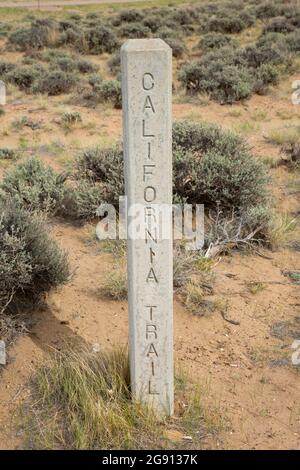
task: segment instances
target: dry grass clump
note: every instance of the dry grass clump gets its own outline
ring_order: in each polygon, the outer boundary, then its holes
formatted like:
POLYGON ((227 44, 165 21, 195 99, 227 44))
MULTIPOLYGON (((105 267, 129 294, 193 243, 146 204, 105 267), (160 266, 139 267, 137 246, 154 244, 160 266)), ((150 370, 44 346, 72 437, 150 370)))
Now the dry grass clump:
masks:
POLYGON ((203 408, 203 391, 196 387, 188 385, 184 379, 177 380, 177 398, 181 408, 176 419, 158 419, 150 408, 139 403, 131 401, 127 352, 119 347, 107 352, 91 353, 87 351, 60 353, 55 354, 48 365, 40 367, 36 372, 33 379, 32 399, 24 414, 25 428, 27 429, 30 448, 58 449, 161 449, 191 446, 200 447, 202 438, 217 432, 223 424, 219 414, 215 408, 203 408), (166 431, 171 428, 179 430, 183 436, 189 433, 193 442, 187 444, 183 441, 175 443, 168 439, 166 431))
POLYGON ((127 282, 127 272, 123 266, 116 266, 113 271, 110 272, 106 277, 103 285, 100 290, 101 294, 113 300, 126 300, 127 298, 128 287, 127 282))

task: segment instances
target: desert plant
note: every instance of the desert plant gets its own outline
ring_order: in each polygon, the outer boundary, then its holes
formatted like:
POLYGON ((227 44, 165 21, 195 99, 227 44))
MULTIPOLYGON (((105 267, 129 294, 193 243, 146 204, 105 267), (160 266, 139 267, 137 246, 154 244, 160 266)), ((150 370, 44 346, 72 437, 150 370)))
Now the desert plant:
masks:
POLYGON ((0 61, 0 78, 3 80, 5 77, 5 75, 13 70, 17 67, 16 64, 8 62, 2 61, 0 61))
POLYGON ((143 14, 141 11, 133 9, 124 10, 120 12, 119 17, 120 21, 123 22, 129 22, 127 23, 133 22, 137 22, 142 20, 143 18, 143 14))
POLYGON ((101 54, 105 52, 110 53, 114 52, 118 48, 119 44, 117 37, 113 31, 107 27, 99 25, 85 31, 83 40, 78 42, 76 46, 79 50, 93 54, 101 54))
POLYGON ((130 23, 123 25, 120 29, 120 34, 122 37, 131 38, 145 38, 149 36, 151 32, 150 28, 149 28, 141 23, 130 23))
POLYGON ((46 293, 51 289, 67 282, 70 275, 66 254, 60 249, 56 242, 50 239, 46 225, 42 218, 32 214, 10 201, 0 201, 1 210, 0 214, 0 258, 1 262, 0 279, 0 314, 19 311, 36 304, 41 298, 46 293))
POLYGON ((68 112, 64 112, 62 116, 61 121, 64 127, 69 128, 79 123, 80 122, 82 122, 81 114, 78 112, 74 111, 70 111, 68 112))
POLYGON ((220 33, 216 33, 212 32, 214 33, 209 33, 205 35, 200 39, 199 43, 199 47, 205 51, 206 52, 212 49, 226 46, 237 47, 239 42, 235 39, 220 33))
POLYGON ((249 73, 246 62, 242 55, 242 52, 238 49, 227 46, 208 53, 203 56, 200 61, 184 65, 180 70, 178 75, 178 79, 184 86, 187 92, 191 94, 200 92, 207 93, 219 101, 231 103, 248 97, 251 95, 253 87, 253 78, 249 73))
POLYGON ((35 81, 39 79, 43 71, 44 71, 42 67, 30 66, 25 66, 23 67, 19 67, 15 68, 10 72, 6 76, 7 80, 15 85, 19 87, 19 89, 29 91, 34 83, 35 81))
POLYGON ((119 73, 120 71, 121 63, 121 59, 119 51, 112 55, 108 61, 108 65, 111 72, 115 74, 119 73))
POLYGON ((114 147, 105 149, 101 149, 96 147, 85 150, 79 155, 76 161, 76 178, 82 178, 92 183, 101 183, 105 188, 106 197, 105 202, 118 204, 120 195, 124 195, 123 163, 123 157, 122 152, 119 147, 114 147))
POLYGON ((183 56, 187 51, 187 49, 185 45, 181 40, 170 37, 166 37, 165 39, 164 37, 164 41, 171 47, 172 51, 174 57, 179 58, 183 56))
POLYGON ((216 205, 218 200, 223 208, 244 208, 263 202, 266 195, 266 176, 263 166, 252 157, 248 146, 242 138, 228 131, 223 131, 217 126, 205 124, 197 124, 184 121, 173 124, 174 163, 173 186, 176 196, 193 203, 202 203, 208 206, 216 205))
POLYGON ((224 14, 213 18, 209 20, 208 26, 208 30, 213 32, 228 33, 239 33, 244 30, 247 26, 247 24, 242 17, 233 14, 229 16, 225 11, 224 14))
POLYGON ((126 300, 127 298, 128 287, 127 286, 127 273, 124 267, 115 267, 113 271, 108 274, 105 279, 103 284, 100 289, 100 293, 105 296, 113 300, 126 300))
POLYGON ((18 158, 18 154, 15 150, 7 148, 0 148, 0 160, 15 160, 18 158))
MULTIPOLYGON (((282 152, 287 158, 288 159, 284 161, 293 169, 300 169, 300 138, 299 136, 299 141, 292 142, 288 142, 283 145, 281 150, 282 152)), ((1 155, 1 151, 0 149, 0 153, 1 155)))
POLYGON ((54 96, 65 93, 69 93, 74 86, 76 82, 76 76, 72 74, 64 72, 60 70, 54 70, 48 72, 42 76, 36 81, 32 87, 32 93, 44 93, 49 95, 54 96))
POLYGON ((64 195, 64 185, 65 177, 54 172, 51 167, 45 166, 41 161, 36 158, 32 158, 19 164, 14 168, 6 173, 3 178, 0 185, 0 192, 1 200, 13 199, 16 204, 31 210, 40 211, 44 211, 48 213, 55 213, 60 208, 64 195))
POLYGON ((122 102, 121 83, 117 80, 102 80, 97 78, 97 80, 92 82, 90 79, 90 83, 93 87, 93 98, 95 102, 111 102, 115 108, 121 108, 122 102))
POLYGON ((37 19, 32 22, 30 28, 24 28, 18 29, 10 34, 8 38, 8 42, 10 46, 19 51, 27 51, 35 49, 40 49, 44 47, 54 47, 57 45, 59 38, 59 30, 58 25, 55 21, 48 19, 37 19))
POLYGON ((291 21, 284 17, 278 17, 276 18, 275 18, 265 26, 263 30, 263 34, 266 33, 270 32, 283 33, 289 33, 294 31, 295 30, 295 26, 291 23, 291 21))
POLYGON ((78 182, 74 185, 69 187, 64 196, 62 207, 63 214, 68 218, 80 221, 82 221, 96 218, 97 210, 102 203, 106 202, 106 194, 104 184, 83 180, 78 182))
POLYGON ((78 59, 76 62, 77 70, 78 68, 79 73, 85 74, 89 73, 93 73, 97 72, 98 68, 98 66, 89 60, 87 59, 85 59, 81 58, 83 59, 78 59))

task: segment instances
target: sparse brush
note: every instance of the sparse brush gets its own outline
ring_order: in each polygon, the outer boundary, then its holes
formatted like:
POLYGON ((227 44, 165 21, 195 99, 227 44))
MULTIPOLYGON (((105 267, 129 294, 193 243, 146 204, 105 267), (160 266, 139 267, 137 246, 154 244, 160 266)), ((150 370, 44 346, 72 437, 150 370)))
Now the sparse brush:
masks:
POLYGON ((106 194, 103 184, 80 180, 75 185, 68 187, 67 191, 65 191, 62 206, 63 214, 70 219, 81 220, 87 220, 96 218, 97 210, 102 203, 106 202, 105 194, 106 194))
POLYGON ((296 219, 291 217, 286 214, 281 214, 275 213, 269 222, 266 233, 267 240, 271 248, 275 250, 284 245, 289 239, 290 234, 293 232, 296 227, 297 223, 296 219))
POLYGON ((51 167, 44 165, 41 161, 36 158, 32 158, 19 164, 5 174, 0 184, 0 200, 13 199, 15 203, 27 209, 38 211, 42 211, 53 214, 60 210, 65 192, 64 181, 65 183, 65 176, 57 174, 51 167))
POLYGON ((283 161, 288 164, 292 170, 293 169, 299 170, 300 168, 300 136, 298 142, 291 142, 284 144, 281 150, 284 155, 287 156, 287 160, 283 161))
POLYGON ((18 157, 18 152, 15 150, 7 148, 0 148, 0 160, 16 160, 18 157))
POLYGON ((113 300, 126 300, 128 291, 127 280, 127 273, 123 266, 118 266, 106 276, 104 283, 100 290, 101 294, 113 300))
POLYGON ((92 183, 98 183, 102 184, 105 191, 106 197, 104 200, 109 203, 118 204, 119 202, 119 197, 124 194, 123 158, 122 151, 118 145, 110 148, 101 148, 97 147, 84 150, 78 156, 75 163, 75 178, 82 178, 92 183))
POLYGON ((4 202, 0 200, 0 263, 1 267, 0 274, 0 314, 21 311, 38 303, 42 296, 51 289, 67 282, 70 276, 67 257, 64 251, 60 249, 56 242, 49 238, 49 230, 42 217, 32 214, 18 206, 11 199, 4 202))
POLYGON ((64 72, 61 70, 51 70, 44 74, 36 81, 32 87, 32 92, 35 94, 40 93, 49 95, 54 96, 62 94, 69 93, 75 85, 77 80, 76 75, 69 73, 64 72))
POLYGON ((262 291, 266 288, 266 286, 263 282, 255 281, 251 281, 247 283, 246 284, 248 291, 255 295, 256 294, 262 291))
POLYGON ((211 289, 208 290, 203 284, 203 279, 202 281, 199 277, 195 277, 188 280, 184 285, 178 292, 180 298, 188 312, 198 316, 202 316, 206 315, 213 307, 212 303, 209 309, 207 308, 209 304, 205 298, 209 291, 211 294, 211 289))
POLYGON ((77 124, 82 122, 82 118, 80 113, 75 111, 72 111, 68 112, 64 112, 61 118, 61 120, 63 127, 67 130, 69 130, 77 124))
POLYGON ((284 145, 291 145, 296 144, 300 142, 300 133, 299 128, 293 127, 289 127, 291 128, 287 128, 275 129, 269 132, 266 138, 269 142, 279 145, 283 146, 284 145))

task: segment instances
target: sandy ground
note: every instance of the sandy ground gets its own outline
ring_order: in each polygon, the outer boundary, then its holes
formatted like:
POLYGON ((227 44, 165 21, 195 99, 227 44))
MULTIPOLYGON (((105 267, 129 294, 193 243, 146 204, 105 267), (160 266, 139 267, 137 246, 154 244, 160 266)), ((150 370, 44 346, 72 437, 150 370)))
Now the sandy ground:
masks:
MULTIPOLYGON (((264 257, 257 254, 235 254, 217 259, 214 268, 216 276, 213 296, 208 298, 227 304, 227 317, 240 323, 234 325, 224 320, 219 311, 202 316, 191 316, 175 296, 175 358, 177 365, 205 386, 205 399, 220 410, 226 424, 225 429, 216 440, 205 442, 204 447, 231 449, 300 449, 300 436, 299 369, 291 364, 291 345, 294 339, 300 339, 299 285, 293 284, 285 272, 300 269, 300 252, 289 248, 283 248, 275 252, 263 252, 264 257), (251 293, 248 287, 251 280, 262 283, 263 289, 255 294, 251 293)), ((9 364, 3 369, 0 381, 0 449, 24 448, 23 431, 17 426, 19 406, 28 398, 30 392, 28 382, 36 364, 46 359, 51 348, 62 348, 65 342, 84 342, 90 347, 96 343, 103 349, 112 344, 127 342, 127 302, 108 301, 100 295, 99 288, 106 274, 114 269, 115 261, 113 257, 100 251, 96 244, 90 241, 95 226, 76 227, 55 219, 52 225, 52 234, 69 253, 71 264, 75 274, 69 285, 49 295, 46 309, 33 314, 35 324, 29 336, 19 338, 9 352, 9 364)), ((9 96, 5 117, 0 117, 1 146, 15 147, 26 142, 25 155, 37 154, 46 162, 59 169, 74 157, 79 148, 99 144, 103 145, 120 139, 122 127, 121 112, 106 106, 99 106, 94 110, 68 105, 64 97, 48 99, 42 97, 36 98, 16 92, 9 96), (82 116, 82 125, 66 135, 59 123, 60 116, 65 109, 79 110, 82 116), (42 124, 42 129, 33 131, 27 127, 16 133, 11 130, 11 122, 25 114, 42 124), (62 144, 66 149, 62 154, 54 155, 47 146, 54 142, 62 144)), ((300 78, 295 75, 284 82, 267 96, 255 96, 245 103, 230 107, 211 102, 205 106, 195 103, 181 103, 177 96, 174 100, 173 112, 176 119, 206 120, 242 132, 251 145, 257 158, 279 159, 279 147, 267 142, 266 137, 272 129, 284 130, 299 125, 300 108, 292 105, 290 99, 292 79, 300 78)), ((277 209, 294 217, 299 213, 299 193, 290 190, 297 177, 283 166, 271 169, 272 187, 276 202, 277 209)), ((4 53, 2 58, 18 60, 19 54, 4 53)), ((299 229, 291 234, 291 240, 299 240, 299 229)), ((104 67, 105 56, 100 59, 92 58, 104 67)), ((0 174, 6 170, 2 166, 0 174)))

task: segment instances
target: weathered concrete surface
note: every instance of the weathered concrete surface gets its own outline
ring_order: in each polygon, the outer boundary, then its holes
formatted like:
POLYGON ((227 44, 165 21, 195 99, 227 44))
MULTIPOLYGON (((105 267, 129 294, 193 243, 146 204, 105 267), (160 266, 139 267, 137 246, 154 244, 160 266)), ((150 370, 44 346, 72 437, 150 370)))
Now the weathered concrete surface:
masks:
POLYGON ((172 203, 172 144, 171 133, 172 53, 168 45, 159 39, 128 40, 121 49, 122 69, 123 117, 126 191, 128 206, 128 230, 131 237, 128 241, 129 319, 130 335, 129 339, 132 389, 134 398, 149 403, 161 414, 173 414, 173 285, 171 211, 172 203), (160 233, 163 222, 167 228, 167 235, 164 239, 160 233), (134 239, 138 234, 132 230, 140 225, 140 239, 134 239), (162 208, 168 208, 163 214, 163 219, 159 220, 159 212, 162 208), (137 210, 140 218, 133 225, 133 217, 137 210))

